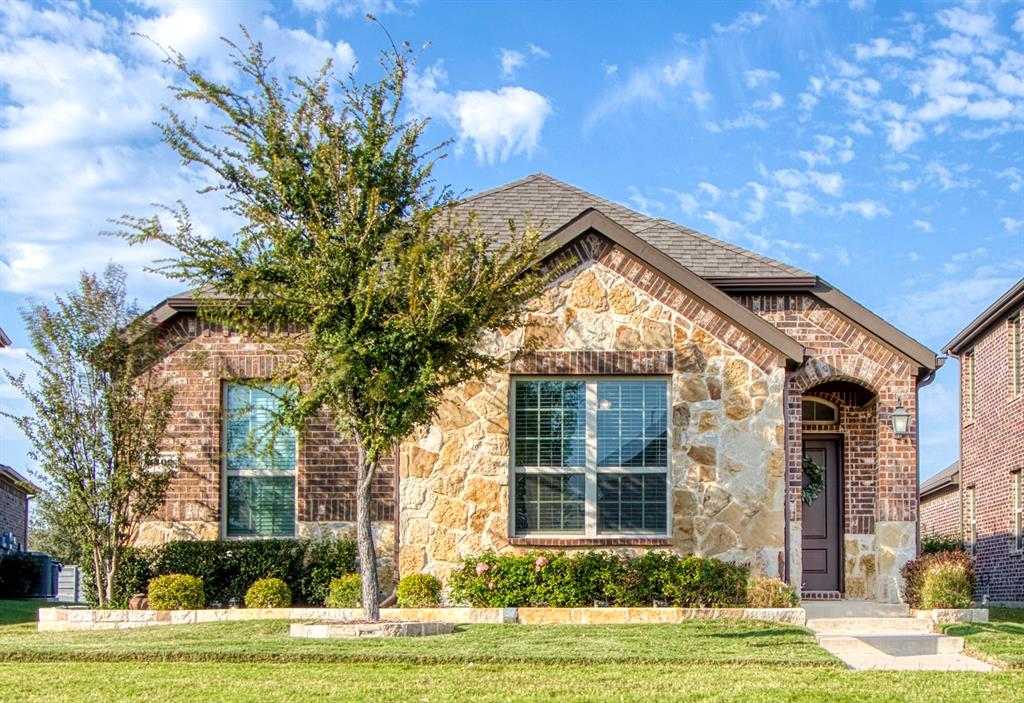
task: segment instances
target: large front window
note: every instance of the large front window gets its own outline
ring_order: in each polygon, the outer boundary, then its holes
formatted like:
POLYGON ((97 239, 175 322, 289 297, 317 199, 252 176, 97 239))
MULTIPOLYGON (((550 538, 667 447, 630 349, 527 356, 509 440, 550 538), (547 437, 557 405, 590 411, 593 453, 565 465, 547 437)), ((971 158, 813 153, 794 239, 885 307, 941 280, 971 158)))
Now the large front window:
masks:
POLYGON ((664 380, 522 380, 513 382, 513 453, 514 475, 513 508, 515 535, 549 534, 567 536, 665 535, 668 531, 668 383, 664 380))
POLYGON ((225 388, 225 423, 224 464, 226 489, 224 498, 225 534, 229 537, 254 537, 293 536, 295 531, 295 492, 297 441, 295 432, 287 427, 274 430, 274 418, 280 402, 274 388, 261 388, 229 383, 225 388))

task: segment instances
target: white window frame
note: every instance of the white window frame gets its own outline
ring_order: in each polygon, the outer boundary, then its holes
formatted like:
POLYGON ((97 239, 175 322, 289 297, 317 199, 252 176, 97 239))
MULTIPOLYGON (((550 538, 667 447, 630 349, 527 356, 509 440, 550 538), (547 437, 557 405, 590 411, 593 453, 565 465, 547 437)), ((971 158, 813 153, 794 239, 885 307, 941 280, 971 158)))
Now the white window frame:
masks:
POLYGON ((228 462, 228 388, 233 385, 248 385, 240 382, 225 381, 221 385, 221 416, 220 420, 221 436, 221 483, 220 498, 221 510, 220 531, 222 540, 258 540, 285 539, 296 536, 298 532, 298 473, 299 453, 298 437, 296 433, 295 467, 287 471, 279 469, 228 469, 228 462), (293 481, 293 500, 294 508, 293 529, 291 533, 282 533, 271 535, 229 535, 228 530, 228 504, 229 498, 228 477, 291 477, 293 481))
POLYGON ((508 533, 512 538, 545 540, 550 539, 584 540, 596 542, 626 538, 655 539, 666 539, 671 536, 672 500, 671 478, 672 472, 672 382, 671 376, 657 375, 628 376, 610 375, 519 375, 510 377, 508 400, 509 434, 509 500, 508 533), (585 467, 515 467, 515 384, 521 381, 575 381, 585 383, 586 404, 585 467), (663 467, 597 467, 597 382, 625 382, 629 381, 656 381, 665 383, 666 403, 667 465, 663 467), (597 532, 597 474, 660 474, 666 477, 666 531, 661 533, 645 531, 597 532), (527 532, 520 534, 516 532, 516 475, 573 475, 581 473, 584 477, 584 532, 527 532))
POLYGON ((829 407, 834 411, 835 420, 822 420, 808 419, 802 416, 802 422, 808 424, 826 425, 835 426, 840 424, 840 410, 838 405, 825 399, 814 396, 802 396, 801 401, 801 407, 804 402, 808 402, 829 407))

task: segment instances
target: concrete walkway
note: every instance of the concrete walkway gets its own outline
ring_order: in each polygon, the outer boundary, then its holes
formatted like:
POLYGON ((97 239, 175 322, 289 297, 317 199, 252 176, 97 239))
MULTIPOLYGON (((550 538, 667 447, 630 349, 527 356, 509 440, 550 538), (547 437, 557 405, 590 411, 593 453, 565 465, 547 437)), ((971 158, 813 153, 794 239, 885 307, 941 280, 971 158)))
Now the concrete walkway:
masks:
POLYGON ((963 654, 964 638, 946 636, 933 632, 931 621, 911 617, 908 606, 861 601, 803 602, 808 619, 807 627, 814 632, 819 645, 840 659, 852 670, 924 670, 947 671, 991 671, 995 667, 963 654))

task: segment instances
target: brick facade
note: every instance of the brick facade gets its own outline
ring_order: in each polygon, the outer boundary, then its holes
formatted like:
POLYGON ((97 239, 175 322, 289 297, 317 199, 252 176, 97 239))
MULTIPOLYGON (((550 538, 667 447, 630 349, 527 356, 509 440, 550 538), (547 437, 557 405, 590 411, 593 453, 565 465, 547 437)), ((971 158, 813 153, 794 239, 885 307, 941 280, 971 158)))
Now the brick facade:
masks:
POLYGON ((920 528, 922 537, 929 536, 941 536, 961 539, 961 519, 960 492, 958 486, 951 486, 921 498, 921 513, 920 528))
POLYGON ((917 498, 917 456, 915 432, 900 438, 894 437, 890 417, 899 400, 916 419, 917 365, 811 294, 744 294, 734 296, 736 300, 805 346, 808 358, 797 370, 788 374, 786 407, 791 579, 800 582, 800 536, 802 467, 804 432, 824 429, 802 424, 802 395, 823 395, 817 388, 838 383, 868 391, 874 398, 856 408, 848 396, 823 394, 839 406, 843 439, 843 475, 848 478, 844 488, 844 594, 849 597, 899 601, 902 585, 899 569, 916 554, 917 498))
POLYGON ((27 546, 28 536, 28 496, 22 488, 0 477, 0 534, 11 532, 16 540, 23 546, 27 546))
MULTIPOLYGON (((223 384, 233 378, 259 379, 269 377, 286 358, 261 343, 246 339, 190 314, 181 314, 166 331, 165 340, 169 351, 155 369, 166 377, 175 392, 166 450, 178 453, 178 472, 170 483, 164 507, 141 531, 140 543, 157 543, 176 538, 214 539, 222 534, 222 412, 223 384)), ((331 534, 352 534, 355 517, 354 487, 355 483, 354 446, 340 438, 325 415, 312 422, 300 436, 296 470, 297 496, 296 517, 297 535, 319 537, 331 534)), ((393 460, 382 464, 372 489, 372 516, 383 539, 379 551, 385 555, 393 542, 394 494, 393 460)))
MULTIPOLYGON (((1013 472, 1024 470, 1024 394, 1011 391, 1011 367, 1010 320, 1021 314, 1021 305, 1003 315, 977 337, 965 352, 973 356, 973 412, 963 407, 961 417, 961 491, 975 490, 977 542, 974 549, 978 596, 987 595, 994 601, 1024 601, 1024 552, 1013 549, 1013 472)), ((964 405, 970 403, 969 375, 961 352, 961 398, 964 405)))

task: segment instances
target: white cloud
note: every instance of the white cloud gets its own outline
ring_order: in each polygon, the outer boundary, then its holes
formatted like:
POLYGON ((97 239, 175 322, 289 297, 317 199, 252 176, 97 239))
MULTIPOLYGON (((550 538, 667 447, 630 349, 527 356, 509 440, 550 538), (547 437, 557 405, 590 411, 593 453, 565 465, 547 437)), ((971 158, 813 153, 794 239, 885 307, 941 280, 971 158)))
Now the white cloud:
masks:
POLYGON ((769 81, 780 80, 780 75, 777 71, 762 69, 753 69, 744 71, 744 76, 747 87, 754 88, 769 81))
POLYGON ((722 196, 722 190, 710 183, 706 182, 700 182, 698 185, 698 190, 708 195, 712 203, 717 202, 722 196))
POLYGON ((653 216, 655 211, 665 211, 666 205, 661 201, 650 197, 641 192, 636 186, 629 186, 629 201, 634 205, 637 210, 646 215, 653 216))
POLYGON ((816 201, 810 196, 805 193, 799 191, 789 190, 782 195, 783 199, 778 204, 795 216, 816 209, 817 205, 816 201))
POLYGON ((780 109, 785 103, 784 98, 777 92, 773 91, 766 99, 754 102, 754 108, 772 111, 780 109))
POLYGON ((925 138, 924 130, 919 123, 910 121, 908 122, 901 122, 893 120, 884 123, 888 131, 887 142, 895 151, 900 152, 905 151, 915 143, 925 138))
POLYGON ((843 179, 841 174, 837 172, 826 173, 810 170, 801 172, 794 169, 780 169, 773 172, 772 175, 777 184, 783 188, 796 190, 811 186, 815 187, 823 193, 834 196, 841 195, 843 188, 843 179))
POLYGON ((535 44, 531 43, 528 46, 530 53, 534 56, 538 58, 550 58, 550 53, 541 47, 535 44))
POLYGON ((746 232, 746 228, 743 224, 728 218, 720 213, 712 211, 706 211, 702 217, 714 226, 716 235, 722 239, 733 241, 739 240, 746 232))
POLYGON ((897 45, 887 38, 874 38, 868 45, 858 44, 854 45, 855 55, 858 61, 889 57, 896 58, 912 59, 915 55, 915 51, 911 46, 905 45, 897 45))
POLYGON ((540 134, 545 121, 551 112, 550 102, 539 93, 520 87, 504 87, 497 91, 461 91, 455 95, 454 116, 461 142, 471 141, 478 161, 491 164, 497 161, 505 161, 513 155, 532 155, 540 140, 540 134))
POLYGON ((1003 217, 1001 220, 1005 231, 1010 234, 1014 234, 1021 230, 1022 226, 1024 226, 1024 220, 1010 217, 1003 217))
POLYGON ((842 203, 840 207, 840 212, 844 214, 851 213, 857 214, 866 219, 872 220, 879 216, 887 216, 892 214, 884 205, 876 201, 870 200, 862 200, 860 201, 842 203))
POLYGON ((525 57, 521 52, 503 48, 500 52, 501 77, 506 80, 513 80, 518 70, 525 65, 525 57))
POLYGON ((583 126, 584 133, 590 132, 597 123, 613 115, 632 110, 642 105, 652 105, 662 107, 686 108, 695 107, 702 111, 712 99, 705 86, 705 61, 703 51, 678 55, 667 61, 653 61, 631 72, 624 82, 615 81, 598 99, 585 118, 583 126))
POLYGON ((397 12, 398 6, 394 0, 292 0, 293 6, 302 13, 322 15, 332 11, 345 18, 350 18, 359 15, 371 14, 377 16, 397 12))
POLYGON ((714 32, 719 34, 736 33, 746 33, 762 25, 767 19, 765 16, 755 12, 741 12, 734 21, 727 25, 722 25, 716 22, 712 26, 714 32))
POLYGON ((997 178, 1008 180, 1008 189, 1012 192, 1019 192, 1024 186, 1024 174, 1019 167, 1009 167, 1002 170, 996 174, 997 178))
POLYGON ((447 74, 439 62, 424 71, 410 76, 408 93, 412 112, 417 115, 443 118, 455 128, 458 136, 456 153, 462 153, 467 146, 471 146, 479 162, 491 164, 519 155, 531 156, 539 144, 542 127, 553 110, 548 99, 538 93, 519 86, 507 86, 496 91, 484 90, 459 91, 453 94, 440 89, 447 80, 447 74))
POLYGON ((768 189, 760 183, 751 181, 745 184, 753 191, 753 196, 748 202, 748 211, 744 217, 749 223, 757 222, 764 218, 764 205, 768 195, 768 189))
POLYGON ((619 69, 618 64, 605 64, 603 68, 606 77, 612 77, 616 75, 619 69))
POLYGON ((930 233, 934 231, 934 226, 928 221, 919 219, 915 219, 911 222, 915 227, 921 231, 926 233, 930 233))
POLYGON ((1019 33, 1024 34, 1024 9, 1018 11, 1014 22, 1012 28, 1019 33))

